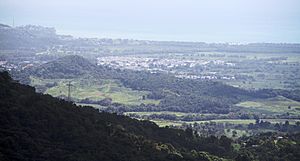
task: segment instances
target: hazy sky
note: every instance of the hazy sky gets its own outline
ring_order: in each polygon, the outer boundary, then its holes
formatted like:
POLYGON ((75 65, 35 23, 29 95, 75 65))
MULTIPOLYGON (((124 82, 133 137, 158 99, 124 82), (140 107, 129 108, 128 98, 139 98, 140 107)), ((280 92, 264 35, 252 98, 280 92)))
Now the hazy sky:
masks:
POLYGON ((21 25, 32 24, 55 27, 59 33, 68 34, 84 37, 101 37, 139 39, 194 41, 219 42, 300 42, 300 0, 106 0, 51 0, 47 1, 41 0, 0 0, 0 23, 11 24, 14 16, 16 25, 21 25))

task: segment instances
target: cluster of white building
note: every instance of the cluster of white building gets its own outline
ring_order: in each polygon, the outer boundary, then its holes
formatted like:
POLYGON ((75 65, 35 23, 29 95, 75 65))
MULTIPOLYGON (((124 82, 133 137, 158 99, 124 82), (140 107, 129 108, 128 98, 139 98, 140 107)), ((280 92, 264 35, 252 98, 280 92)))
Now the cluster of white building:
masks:
POLYGON ((1 68, 9 71, 10 71, 14 69, 17 69, 18 67, 19 66, 6 62, 8 61, 0 61, 0 70, 1 68))
POLYGON ((208 64, 221 65, 231 66, 235 66, 235 64, 234 63, 230 63, 220 60, 213 60, 209 61, 205 60, 182 60, 178 59, 158 58, 143 57, 129 56, 109 56, 107 57, 98 57, 97 59, 98 65, 103 65, 112 67, 117 68, 136 69, 137 70, 141 69, 156 68, 168 68, 185 67, 189 67, 191 68, 197 66, 203 66, 208 64))
POLYGON ((225 76, 217 77, 215 73, 203 75, 197 75, 189 73, 175 72, 173 71, 179 68, 191 68, 199 66, 200 67, 205 67, 209 65, 218 65, 231 66, 235 66, 235 64, 234 63, 226 62, 222 60, 199 60, 183 59, 157 58, 150 57, 128 56, 108 56, 106 57, 98 57, 97 60, 97 64, 100 65, 108 66, 114 68, 136 70, 144 70, 152 72, 150 73, 163 72, 170 72, 175 74, 177 78, 200 79, 220 79, 227 80, 236 79, 233 77, 229 76, 225 76))

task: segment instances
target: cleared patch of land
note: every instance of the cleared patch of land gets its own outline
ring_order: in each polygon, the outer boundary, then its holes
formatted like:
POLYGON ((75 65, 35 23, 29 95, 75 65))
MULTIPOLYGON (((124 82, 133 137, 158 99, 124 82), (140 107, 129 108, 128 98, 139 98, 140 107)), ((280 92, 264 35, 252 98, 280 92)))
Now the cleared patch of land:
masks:
POLYGON ((294 101, 281 96, 276 97, 267 99, 263 99, 252 101, 247 101, 237 104, 237 106, 241 107, 246 110, 252 112, 257 112, 265 114, 284 114, 288 113, 291 115, 300 115, 300 102, 294 101))
MULTIPOLYGON (((177 117, 182 117, 188 115, 197 115, 197 113, 185 113, 181 112, 165 111, 152 111, 150 112, 128 112, 124 113, 127 115, 130 114, 135 114, 141 116, 157 115, 175 115, 177 117)), ((212 115, 210 114, 200 114, 203 115, 212 115)))
MULTIPOLYGON (((198 121, 181 121, 167 120, 163 120, 159 119, 161 120, 151 120, 161 127, 173 125, 174 126, 179 126, 183 124, 183 123, 188 124, 192 124, 197 123, 201 124, 202 123, 209 123, 214 122, 218 124, 226 124, 243 125, 247 125, 251 123, 255 124, 255 121, 257 120, 251 119, 222 119, 216 120, 198 121)), ((278 123, 284 124, 288 120, 291 125, 295 125, 297 121, 298 123, 300 120, 298 119, 262 119, 263 121, 267 121, 273 124, 278 123)))
POLYGON ((31 77, 31 85, 35 86, 39 86, 45 88, 45 93, 49 94, 56 97, 66 97, 68 94, 68 83, 71 82, 71 97, 76 100, 80 100, 87 99, 91 100, 96 101, 106 98, 111 98, 113 102, 129 105, 138 105, 142 103, 145 104, 159 104, 159 100, 148 99, 146 98, 143 99, 143 96, 145 96, 150 92, 144 91, 139 91, 124 87, 121 83, 115 80, 106 80, 108 79, 99 80, 91 78, 71 79, 44 79, 33 77, 31 77))
POLYGON ((181 126, 183 122, 181 121, 176 121, 162 120, 149 120, 155 123, 160 127, 173 126, 181 126))
POLYGON ((107 107, 95 104, 90 104, 80 103, 76 103, 76 105, 85 106, 90 106, 96 109, 102 110, 103 109, 107 108, 107 107))
POLYGON ((253 119, 248 119, 244 120, 240 119, 222 119, 218 120, 214 120, 200 121, 181 121, 165 120, 150 120, 156 123, 157 125, 162 127, 167 126, 173 125, 174 126, 179 126, 183 124, 184 123, 189 124, 200 123, 198 124, 204 123, 208 123, 213 122, 217 123, 232 124, 236 124, 236 125, 240 124, 247 125, 251 123, 255 123, 255 120, 253 119))
POLYGON ((217 120, 212 120, 204 121, 200 121, 186 122, 187 123, 193 123, 195 122, 200 123, 211 122, 222 123, 227 124, 225 123, 234 124, 244 124, 255 123, 255 120, 253 119, 221 119, 217 120))
POLYGON ((280 125, 280 123, 283 124, 287 121, 289 121, 289 124, 294 125, 297 123, 295 122, 300 122, 300 119, 262 119, 263 121, 267 121, 273 124, 279 123, 280 125))

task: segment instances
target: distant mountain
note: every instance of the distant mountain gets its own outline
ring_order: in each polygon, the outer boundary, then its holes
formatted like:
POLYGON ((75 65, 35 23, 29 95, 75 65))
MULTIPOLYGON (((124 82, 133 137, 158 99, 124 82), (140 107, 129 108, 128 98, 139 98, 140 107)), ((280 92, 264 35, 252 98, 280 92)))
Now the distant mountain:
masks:
POLYGON ((241 52, 248 53, 246 52, 283 53, 300 53, 300 44, 278 43, 251 43, 247 44, 219 43, 190 42, 162 41, 136 40, 121 39, 97 38, 76 38, 66 35, 58 35, 54 28, 31 25, 16 27, 11 27, 4 24, 0 24, 0 49, 29 49, 27 48, 41 49, 50 48, 56 46, 64 46, 68 49, 77 50, 86 50, 93 52, 95 48, 101 48, 106 50, 104 51, 121 52, 121 54, 129 54, 152 53, 178 53, 201 52, 207 51, 208 52, 241 52), (113 50, 117 47, 124 50, 117 51, 113 50))
POLYGON ((0 27, 0 49, 12 49, 33 48, 45 48, 60 43, 60 41, 57 36, 54 28, 50 28, 46 27, 29 25, 25 26, 17 27, 12 27, 7 25, 1 24, 0 27))
POLYGON ((97 66, 81 56, 75 55, 68 55, 38 66, 30 67, 20 71, 11 71, 12 76, 17 80, 24 84, 30 84, 30 76, 38 77, 45 79, 62 79, 83 78, 92 77, 98 79, 120 79, 123 74, 118 70, 113 69, 103 66, 97 66))
POLYGON ((203 138, 196 135, 190 130, 185 131, 167 128, 160 128, 152 122, 135 120, 125 116, 106 113, 100 113, 95 109, 88 107, 78 107, 71 103, 46 95, 34 93, 34 88, 16 83, 10 77, 7 72, 0 72, 0 159, 1 161, 48 160, 58 161, 63 160, 77 161, 81 160, 96 161, 102 160, 107 161, 183 161, 213 160, 219 161, 223 160, 206 152, 199 151, 208 151, 216 154, 220 156, 225 156, 229 157, 233 151, 230 144, 231 140, 225 137, 220 139, 216 138, 203 138))
POLYGON ((54 61, 52 61, 37 67, 31 70, 32 75, 44 78, 68 78, 81 77, 86 74, 91 75, 96 75, 97 71, 97 66, 91 63, 83 57, 75 55, 70 55, 72 56, 66 56, 58 59, 54 61))
POLYGON ((1 24, 0 23, 0 28, 11 28, 9 25, 1 24))

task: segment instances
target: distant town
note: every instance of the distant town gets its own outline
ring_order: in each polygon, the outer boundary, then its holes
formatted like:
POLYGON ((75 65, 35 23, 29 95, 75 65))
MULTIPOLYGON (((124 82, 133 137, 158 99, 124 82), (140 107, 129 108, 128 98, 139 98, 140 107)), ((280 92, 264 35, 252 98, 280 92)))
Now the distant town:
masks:
POLYGON ((145 57, 131 56, 110 56, 106 57, 97 57, 97 64, 107 66, 114 68, 124 69, 137 70, 137 71, 144 70, 148 71, 152 73, 162 72, 171 73, 175 74, 175 76, 180 78, 197 79, 222 79, 226 80, 235 79, 235 76, 228 77, 224 76, 220 77, 216 76, 214 72, 209 73, 209 75, 197 75, 179 70, 179 69, 188 68, 200 67, 205 68, 210 65, 218 65, 234 67, 236 65, 233 63, 231 63, 220 60, 209 60, 211 61, 203 60, 182 60, 178 59, 158 58, 145 57))

